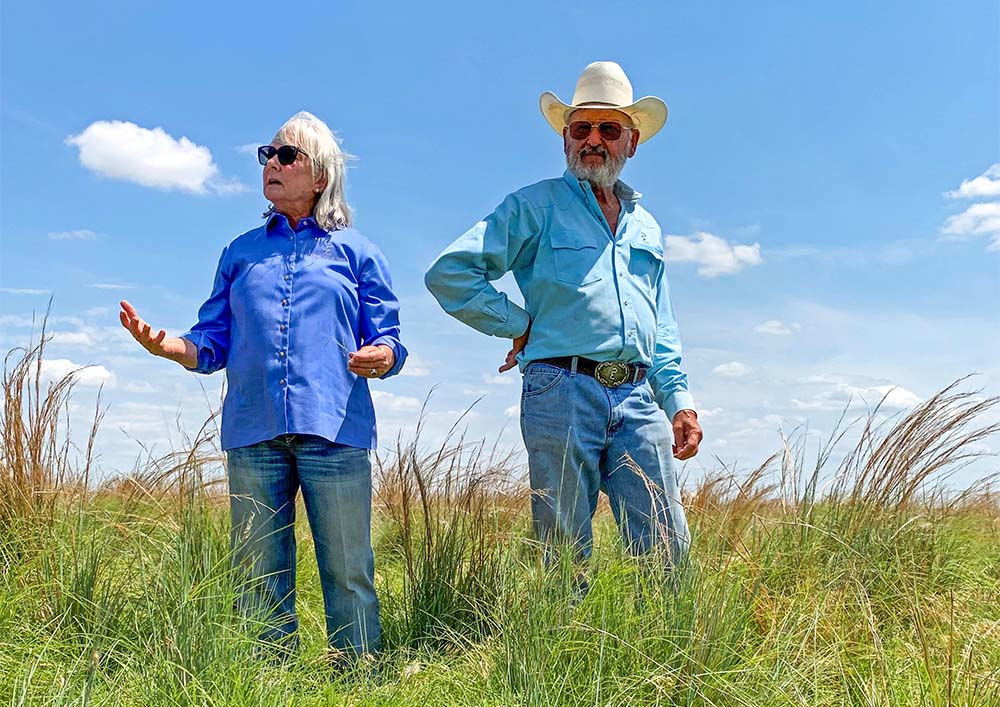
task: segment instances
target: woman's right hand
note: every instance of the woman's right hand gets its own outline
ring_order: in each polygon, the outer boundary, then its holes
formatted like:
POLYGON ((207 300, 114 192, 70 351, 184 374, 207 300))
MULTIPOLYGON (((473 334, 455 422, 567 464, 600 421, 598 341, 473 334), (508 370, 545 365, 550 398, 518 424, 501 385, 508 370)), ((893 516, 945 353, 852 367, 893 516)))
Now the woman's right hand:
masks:
POLYGON ((196 352, 192 343, 183 338, 167 337, 165 330, 160 330, 154 335, 149 324, 139 317, 133 306, 126 300, 121 301, 120 321, 136 341, 151 354, 173 360, 192 368, 197 362, 196 352))

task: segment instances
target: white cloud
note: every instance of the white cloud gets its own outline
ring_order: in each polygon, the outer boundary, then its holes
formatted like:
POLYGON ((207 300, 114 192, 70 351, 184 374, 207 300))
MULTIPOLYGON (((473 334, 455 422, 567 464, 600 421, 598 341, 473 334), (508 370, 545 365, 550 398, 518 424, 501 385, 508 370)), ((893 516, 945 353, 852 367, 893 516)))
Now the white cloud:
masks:
POLYGON ((258 147, 260 147, 260 143, 247 143, 236 147, 236 151, 241 154, 256 154, 258 147))
POLYGON ((826 384, 831 386, 828 390, 822 391, 808 401, 792 398, 791 402, 796 409, 816 411, 839 411, 849 407, 873 407, 881 402, 883 408, 897 410, 912 408, 922 402, 921 398, 911 391, 903 387, 891 384, 873 385, 853 385, 831 376, 820 375, 807 378, 802 382, 826 384))
POLYGON ((47 237, 52 240, 94 240, 98 235, 93 231, 86 229, 77 229, 68 231, 50 232, 47 237))
POLYGON ((408 396, 398 396, 384 391, 376 390, 372 390, 371 395, 374 405, 379 412, 419 412, 421 404, 417 398, 408 396))
POLYGON ((712 373, 726 377, 742 377, 750 373, 752 369, 744 363, 734 361, 727 363, 718 365, 712 369, 712 373))
POLYGON ((86 286, 93 288, 111 290, 134 289, 135 285, 127 283, 93 283, 86 286))
POLYGON ((483 381, 491 385, 512 385, 520 383, 520 378, 512 371, 508 371, 504 373, 495 375, 483 374, 483 381))
POLYGON ((952 199, 975 199, 1000 197, 1000 163, 994 163, 983 174, 972 179, 963 180, 958 190, 946 192, 945 196, 952 199))
POLYGON ((974 236, 987 235, 1000 239, 1000 202, 987 202, 970 205, 963 213, 949 217, 942 229, 943 235, 958 239, 967 239, 974 236))
POLYGON ((115 374, 103 366, 98 365, 86 366, 74 362, 68 359, 47 359, 42 361, 41 368, 41 374, 42 380, 51 381, 56 381, 64 378, 68 375, 73 374, 76 385, 83 387, 113 387, 116 382, 115 374))
POLYGON ((779 336, 792 335, 792 330, 779 320, 769 320, 752 328, 757 333, 779 336))
POLYGON ((46 289, 22 288, 5 288, 0 288, 0 292, 7 294, 22 295, 47 295, 51 294, 51 291, 46 289))
POLYGON ((157 389, 147 381, 143 380, 144 381, 129 381, 124 387, 124 391, 131 393, 145 394, 157 392, 157 389))
POLYGON ((718 236, 705 232, 697 232, 691 236, 667 235, 664 239, 666 259, 680 262, 693 262, 698 264, 698 274, 707 277, 737 273, 746 267, 760 265, 763 261, 760 253, 761 249, 759 243, 748 245, 731 243, 718 236))
POLYGON ((94 345, 94 340, 87 332, 56 332, 51 335, 51 344, 70 346, 90 347, 94 345))
POLYGON ((194 143, 186 137, 174 138, 160 127, 148 129, 126 121, 96 121, 79 134, 68 137, 65 142, 78 148, 80 161, 83 166, 101 176, 133 182, 144 186, 168 190, 175 189, 197 194, 216 193, 233 193, 247 190, 245 186, 236 181, 222 179, 209 149, 194 143))
POLYGON ((399 375, 405 377, 426 377, 430 375, 430 367, 422 359, 410 353, 406 360, 403 368, 399 375))
POLYGON ((504 415, 507 417, 512 417, 519 416, 520 410, 519 405, 512 405, 514 406, 507 407, 504 411, 504 415))

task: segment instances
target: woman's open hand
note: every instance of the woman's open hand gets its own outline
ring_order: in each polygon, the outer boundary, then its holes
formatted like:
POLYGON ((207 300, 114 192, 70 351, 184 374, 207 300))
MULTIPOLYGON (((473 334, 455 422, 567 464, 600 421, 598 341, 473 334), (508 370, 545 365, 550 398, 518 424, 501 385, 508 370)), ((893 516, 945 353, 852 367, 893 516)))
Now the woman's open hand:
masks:
POLYGON ((132 305, 126 300, 121 301, 120 321, 123 327, 127 329, 135 340, 151 354, 176 361, 188 367, 194 367, 197 363, 197 354, 194 344, 182 338, 167 337, 165 330, 160 330, 154 334, 151 326, 140 317, 132 305))

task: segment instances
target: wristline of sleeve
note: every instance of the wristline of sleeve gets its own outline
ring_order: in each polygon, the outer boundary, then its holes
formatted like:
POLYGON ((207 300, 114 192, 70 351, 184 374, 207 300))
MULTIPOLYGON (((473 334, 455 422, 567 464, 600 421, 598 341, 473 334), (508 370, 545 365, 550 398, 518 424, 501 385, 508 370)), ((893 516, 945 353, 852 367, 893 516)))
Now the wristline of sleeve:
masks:
POLYGON ((393 350, 394 360, 393 366, 379 378, 386 378, 397 374, 402 367, 406 357, 406 351, 400 342, 391 336, 382 336, 365 345, 375 346, 382 345, 388 346, 393 350))
POLYGON ((208 335, 203 332, 188 331, 179 337, 188 340, 197 348, 197 365, 193 368, 184 367, 190 371, 203 374, 209 374, 219 370, 225 366, 226 351, 217 352, 219 348, 208 335))
POLYGON ((528 312, 513 303, 508 302, 508 312, 506 317, 490 308, 501 319, 492 330, 483 332, 497 337, 504 338, 513 339, 523 335, 527 330, 531 320, 528 312))
POLYGON ((662 409, 666 412, 668 419, 672 421, 676 414, 682 410, 691 410, 696 412, 695 404, 693 396, 687 390, 678 390, 667 396, 658 396, 658 402, 662 409))

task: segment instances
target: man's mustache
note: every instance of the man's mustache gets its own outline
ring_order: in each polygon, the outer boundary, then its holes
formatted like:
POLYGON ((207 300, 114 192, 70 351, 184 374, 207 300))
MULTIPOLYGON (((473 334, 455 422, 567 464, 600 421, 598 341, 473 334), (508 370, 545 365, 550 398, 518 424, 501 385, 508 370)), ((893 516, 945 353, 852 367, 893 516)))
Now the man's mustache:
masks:
POLYGON ((596 146, 588 146, 581 149, 578 153, 578 155, 581 159, 586 156, 591 155, 595 155, 607 158, 608 156, 607 150, 602 146, 598 145, 596 146))

